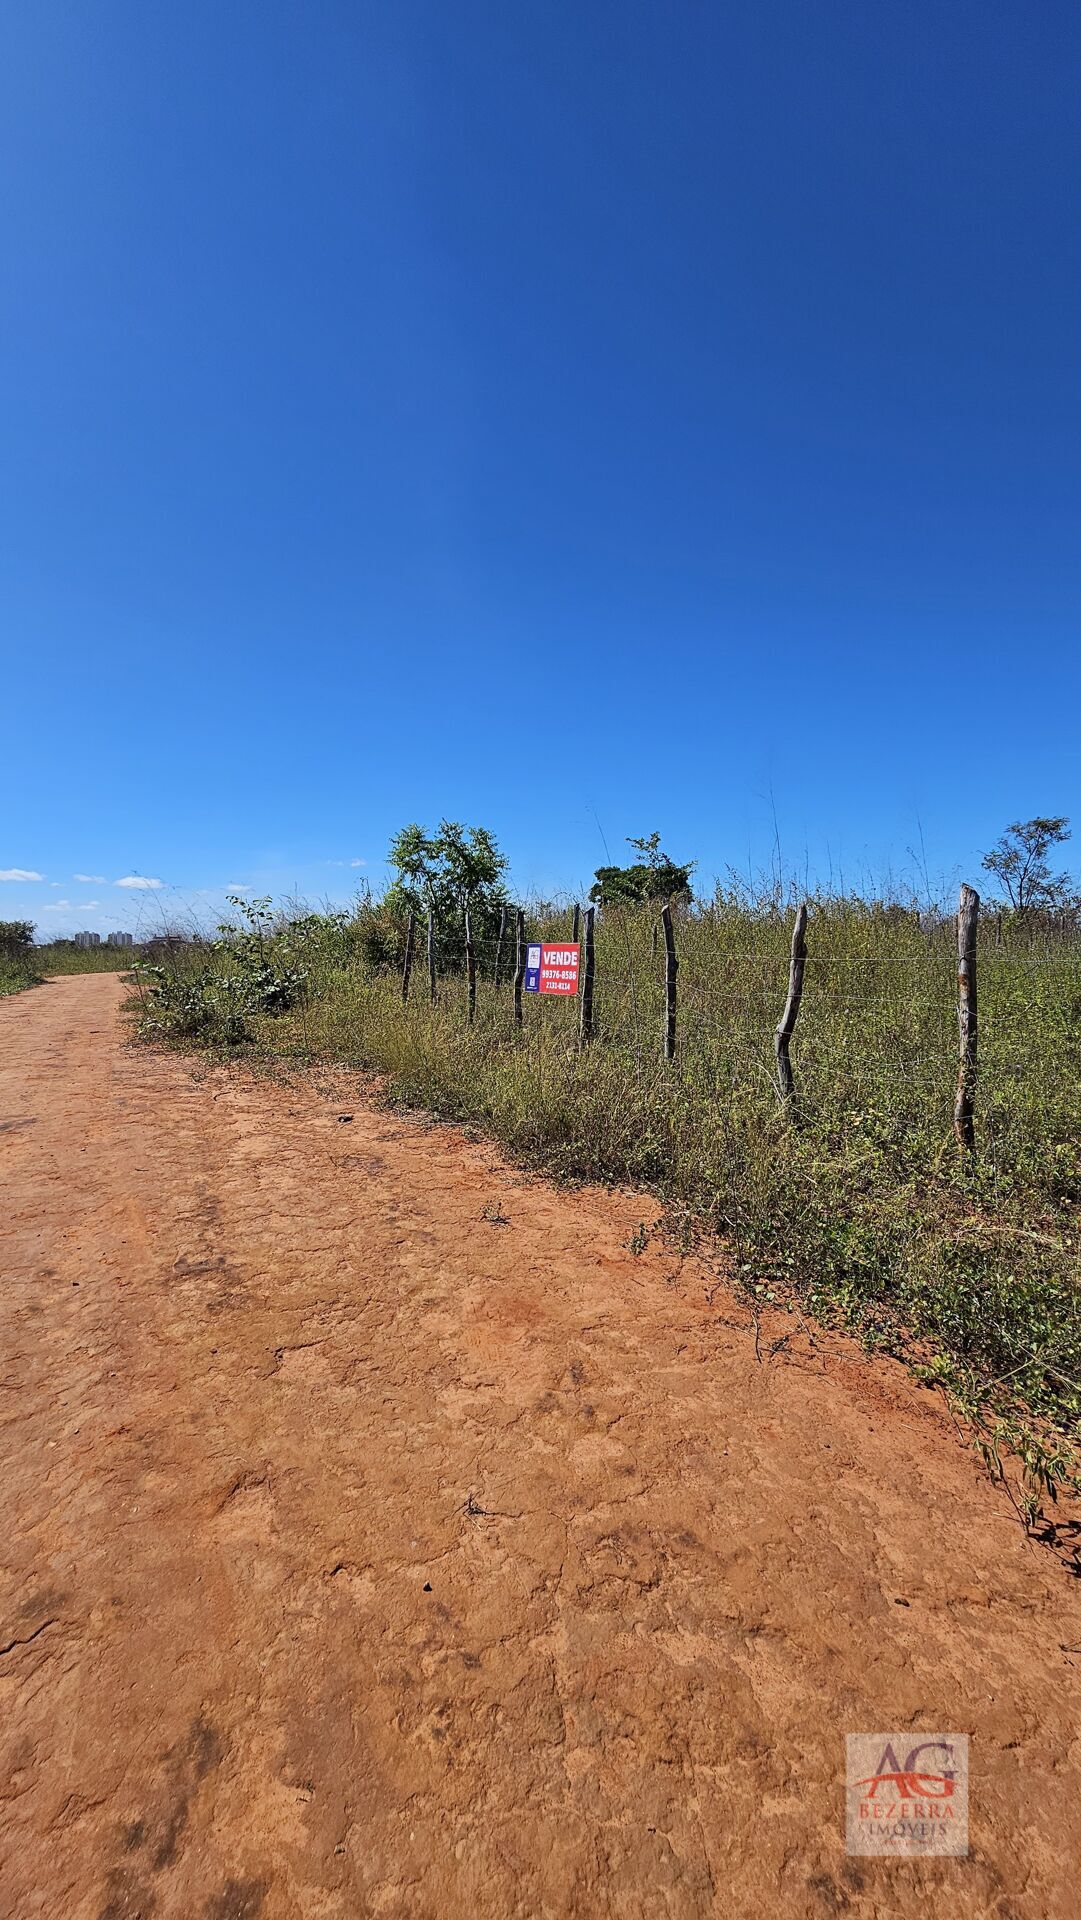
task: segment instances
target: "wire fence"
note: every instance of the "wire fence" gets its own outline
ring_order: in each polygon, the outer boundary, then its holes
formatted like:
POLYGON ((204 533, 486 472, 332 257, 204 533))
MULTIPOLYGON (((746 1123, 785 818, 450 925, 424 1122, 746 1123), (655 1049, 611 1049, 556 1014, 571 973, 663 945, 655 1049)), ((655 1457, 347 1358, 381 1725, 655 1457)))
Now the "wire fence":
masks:
POLYGON ((968 1155, 976 1151, 975 1112, 981 1095, 1030 1083, 1045 1101, 1081 1080, 1081 940, 1075 931, 1052 932, 1021 950, 1004 943, 1000 916, 981 918, 978 895, 965 887, 955 923, 877 925, 868 916, 839 928, 854 944, 840 944, 837 916, 800 909, 791 920, 776 914, 757 926, 762 944, 747 941, 747 924, 704 912, 593 912, 529 920, 522 909, 504 913, 501 929, 449 942, 434 921, 409 926, 401 987, 404 1004, 419 993, 444 1010, 457 1008, 496 1045, 561 1034, 581 1052, 598 1044, 627 1050, 639 1072, 663 1073, 690 1086, 770 1080, 792 1116, 843 1081, 854 1096, 864 1087, 930 1097, 950 1109, 957 1142, 968 1155), (574 954, 575 992, 525 992, 529 947, 555 945, 574 954))

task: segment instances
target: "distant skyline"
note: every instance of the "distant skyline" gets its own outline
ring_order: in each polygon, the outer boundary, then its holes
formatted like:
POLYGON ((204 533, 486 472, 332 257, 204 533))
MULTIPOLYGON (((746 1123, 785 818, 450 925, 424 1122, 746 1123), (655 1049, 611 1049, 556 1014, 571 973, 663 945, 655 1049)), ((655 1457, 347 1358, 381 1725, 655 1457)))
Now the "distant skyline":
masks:
POLYGON ((1080 811, 1078 739, 1081 704, 1081 221, 1081 14, 1067 4, 845 7, 831 1, 511 8, 486 0, 148 8, 130 0, 17 0, 0 18, 0 618, 3 706, 0 917, 33 917, 43 932, 128 927, 169 912, 217 913, 229 889, 347 900, 358 877, 380 884, 388 839, 408 819, 460 818, 496 831, 521 892, 585 892, 596 866, 654 827, 699 877, 783 861, 824 881, 896 874, 980 883, 979 857, 1012 818, 1080 811))

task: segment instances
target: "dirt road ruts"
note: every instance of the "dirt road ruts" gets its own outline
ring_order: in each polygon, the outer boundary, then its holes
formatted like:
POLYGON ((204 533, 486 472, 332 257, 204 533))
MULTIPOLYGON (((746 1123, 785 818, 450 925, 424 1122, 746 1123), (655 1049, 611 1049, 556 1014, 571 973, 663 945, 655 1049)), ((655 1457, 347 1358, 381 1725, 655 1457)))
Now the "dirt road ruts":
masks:
POLYGON ((114 978, 63 979, 0 1004, 3 1532, 0 1619, 0 1911, 11 1920, 439 1920, 553 1916, 962 1916, 1052 1920, 1078 1913, 1081 1594, 1049 1552, 1031 1545, 926 1391, 835 1339, 756 1349, 738 1300, 708 1293, 701 1270, 653 1245, 637 1258, 627 1245, 648 1201, 558 1190, 508 1170, 490 1149, 319 1091, 215 1073, 124 1045, 114 978), (842 1829, 843 1734, 897 1728, 970 1733, 972 1856, 966 1861, 848 1860, 842 1829))

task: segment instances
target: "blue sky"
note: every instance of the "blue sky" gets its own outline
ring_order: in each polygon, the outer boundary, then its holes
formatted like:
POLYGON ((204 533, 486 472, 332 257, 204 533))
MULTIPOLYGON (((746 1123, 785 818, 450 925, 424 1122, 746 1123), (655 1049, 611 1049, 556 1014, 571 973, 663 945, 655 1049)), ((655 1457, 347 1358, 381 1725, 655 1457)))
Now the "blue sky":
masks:
POLYGON ((625 835, 651 831, 708 875, 772 859, 846 881, 909 868, 921 837, 932 876, 970 874, 1006 820, 1044 810, 1078 814, 1081 239, 1081 20, 1074 5, 780 3, 564 4, 190 0, 185 6, 10 0, 0 24, 0 368, 5 454, 0 481, 0 609, 4 654, 0 870, 43 877, 0 881, 0 918, 30 912, 44 930, 128 924, 177 900, 213 904, 227 884, 345 897, 359 875, 378 880, 392 830, 443 813, 496 829, 522 888, 578 888, 625 835))

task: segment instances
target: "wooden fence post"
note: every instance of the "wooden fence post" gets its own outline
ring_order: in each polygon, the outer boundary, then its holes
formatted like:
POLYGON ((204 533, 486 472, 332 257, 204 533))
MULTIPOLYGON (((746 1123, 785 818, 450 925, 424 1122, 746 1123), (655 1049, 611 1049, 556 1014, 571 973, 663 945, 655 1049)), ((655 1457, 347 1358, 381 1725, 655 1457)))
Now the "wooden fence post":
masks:
POLYGON ((966 884, 961 886, 957 922, 959 1053, 959 1065, 954 1110, 954 1129, 956 1138, 963 1151, 971 1153, 975 1148, 974 1110, 977 1070, 977 936, 980 900, 977 892, 966 884))
POLYGON ((436 955, 434 912, 429 908, 427 928, 427 954, 430 996, 431 1005, 436 1005, 437 991, 436 955))
POLYGON ((584 1048, 590 1043, 593 1036, 593 1004, 595 957, 594 932, 595 909, 592 905, 586 908, 584 926, 584 948, 580 1013, 580 1046, 584 1048))
POLYGON ((802 998, 806 957, 806 941, 807 907, 805 903, 798 908, 792 935, 788 992, 784 1011, 775 1032, 775 1050, 777 1061, 779 1090, 785 1105, 791 1106, 794 1099, 794 1079, 790 1056, 790 1042, 796 1023, 802 998))
POLYGON ((580 907, 577 902, 573 908, 571 937, 572 943, 578 944, 580 937, 580 924, 581 920, 580 907))
POLYGON ((476 966, 475 951, 473 943, 470 912, 467 907, 465 911, 465 951, 467 975, 468 1003, 468 1022, 470 1026, 474 1023, 476 1010, 476 966))
POLYGON ((524 924, 524 911, 519 908, 516 913, 516 966, 513 983, 514 1011, 514 1019, 516 1026, 521 1027, 523 1023, 522 996, 526 954, 524 924))
POLYGON ((678 961, 670 906, 666 903, 661 912, 661 922, 664 935, 666 959, 665 984, 665 1016, 664 1057, 668 1062, 675 1058, 677 1012, 677 981, 678 961))
POLYGON ((507 927, 508 909, 504 903, 501 907, 499 929, 497 942, 494 975, 494 985, 497 990, 499 986, 501 959, 503 945, 507 927))
POLYGON ((408 919, 402 981, 402 999, 403 1005, 407 1004, 408 1000, 414 952, 416 919, 415 912, 410 911, 408 919))

